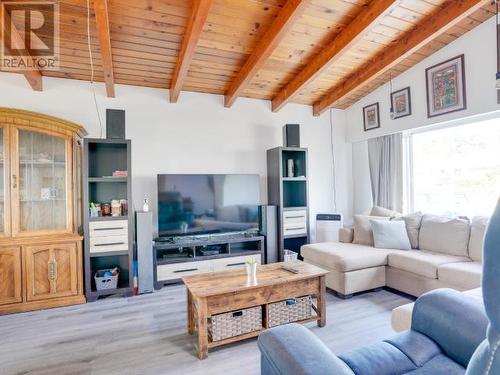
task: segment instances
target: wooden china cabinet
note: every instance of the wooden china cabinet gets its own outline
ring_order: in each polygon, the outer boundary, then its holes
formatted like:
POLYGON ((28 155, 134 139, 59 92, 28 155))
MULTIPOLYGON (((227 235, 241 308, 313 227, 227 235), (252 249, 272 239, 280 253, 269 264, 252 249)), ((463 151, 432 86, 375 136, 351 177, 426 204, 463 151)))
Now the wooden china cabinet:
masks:
POLYGON ((83 128, 75 124, 49 116, 16 109, 0 108, 0 314, 34 310, 80 303, 84 303, 82 269, 82 236, 78 233, 81 222, 81 138, 86 134, 83 128))

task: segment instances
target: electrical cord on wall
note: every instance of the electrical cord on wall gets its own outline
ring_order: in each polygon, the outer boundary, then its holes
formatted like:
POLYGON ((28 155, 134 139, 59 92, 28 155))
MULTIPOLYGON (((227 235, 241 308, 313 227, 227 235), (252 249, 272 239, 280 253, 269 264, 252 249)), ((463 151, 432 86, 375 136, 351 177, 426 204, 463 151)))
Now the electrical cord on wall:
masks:
POLYGON ((94 70, 92 50, 91 46, 90 25, 90 0, 87 0, 87 38, 89 55, 91 72, 90 86, 91 86, 92 95, 95 106, 96 111, 100 129, 100 138, 104 137, 103 136, 103 128, 96 96, 94 84, 94 70))
POLYGON ((336 194, 337 196, 336 181, 336 164, 334 148, 334 141, 333 134, 334 136, 333 127, 333 108, 330 108, 330 135, 331 147, 332 165, 332 169, 333 175, 332 173, 333 193, 333 197, 334 211, 337 212, 337 199, 336 194))

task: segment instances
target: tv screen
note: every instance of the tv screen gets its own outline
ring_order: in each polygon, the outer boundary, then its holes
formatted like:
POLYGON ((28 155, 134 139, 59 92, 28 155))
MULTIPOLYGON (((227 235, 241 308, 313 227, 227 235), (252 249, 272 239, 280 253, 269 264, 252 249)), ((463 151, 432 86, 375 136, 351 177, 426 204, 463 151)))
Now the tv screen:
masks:
POLYGON ((258 207, 260 203, 260 187, 258 175, 244 174, 230 174, 226 175, 218 174, 209 175, 191 174, 160 174, 158 178, 158 227, 160 236, 173 236, 231 232, 258 229, 258 207))

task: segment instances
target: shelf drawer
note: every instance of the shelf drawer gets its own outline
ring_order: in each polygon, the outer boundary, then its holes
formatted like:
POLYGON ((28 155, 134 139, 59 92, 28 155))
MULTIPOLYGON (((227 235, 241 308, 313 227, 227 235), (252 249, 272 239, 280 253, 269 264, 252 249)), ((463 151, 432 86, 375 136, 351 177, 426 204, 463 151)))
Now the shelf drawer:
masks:
POLYGON ((261 264, 261 255, 252 255, 250 256, 245 256, 231 257, 220 259, 210 261, 213 265, 213 271, 219 271, 239 269, 245 268, 245 262, 248 258, 253 256, 256 260, 258 264, 261 264))
POLYGON ((90 237, 90 253, 106 252, 119 251, 125 251, 129 249, 128 242, 128 234, 124 235, 113 236, 97 237, 90 237))
POLYGON ((283 211, 283 236, 292 235, 300 235, 307 234, 307 210, 292 210, 288 211, 283 211))
POLYGON ((91 238, 95 237, 118 236, 128 236, 128 220, 117 220, 115 221, 98 221, 89 223, 89 233, 91 238))
POLYGON ((212 267, 210 261, 201 261, 197 262, 189 262, 172 264, 160 265, 157 266, 157 280, 160 281, 179 279, 185 276, 192 275, 205 272, 212 272, 212 267))
POLYGON ((286 223, 301 222, 305 222, 307 219, 307 210, 303 209, 304 210, 294 210, 284 211, 283 214, 283 221, 286 225, 286 223))

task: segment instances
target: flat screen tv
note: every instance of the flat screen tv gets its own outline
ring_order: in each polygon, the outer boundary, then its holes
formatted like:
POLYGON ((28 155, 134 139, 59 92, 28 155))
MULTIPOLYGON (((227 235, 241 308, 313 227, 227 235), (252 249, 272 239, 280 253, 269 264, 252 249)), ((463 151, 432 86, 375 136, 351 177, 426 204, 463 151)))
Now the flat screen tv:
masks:
POLYGON ((222 233, 258 229, 258 207, 260 203, 260 189, 259 176, 250 174, 202 174, 158 174, 158 228, 160 237, 222 233))

